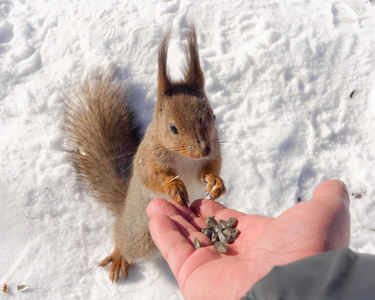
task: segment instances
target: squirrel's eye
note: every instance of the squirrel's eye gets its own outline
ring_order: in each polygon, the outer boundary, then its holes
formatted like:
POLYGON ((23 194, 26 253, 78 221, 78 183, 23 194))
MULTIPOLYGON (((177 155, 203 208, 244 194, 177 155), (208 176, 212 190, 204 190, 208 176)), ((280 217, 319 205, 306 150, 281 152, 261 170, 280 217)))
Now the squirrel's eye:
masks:
POLYGON ((170 125, 170 129, 173 134, 179 134, 179 133, 176 127, 174 127, 176 126, 171 123, 170 125))
POLYGON ((214 124, 216 121, 216 115, 214 113, 213 117, 214 115, 214 124))

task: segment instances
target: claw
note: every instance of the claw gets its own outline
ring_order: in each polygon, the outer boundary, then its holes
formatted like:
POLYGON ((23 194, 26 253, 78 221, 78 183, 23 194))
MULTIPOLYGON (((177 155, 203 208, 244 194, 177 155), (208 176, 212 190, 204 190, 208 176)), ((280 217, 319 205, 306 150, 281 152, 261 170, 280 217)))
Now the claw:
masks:
POLYGON ((167 194, 178 203, 187 207, 189 203, 188 196, 184 183, 178 178, 180 176, 175 176, 166 182, 164 185, 165 194, 167 194))
POLYGON ((206 188, 206 193, 207 191, 206 198, 208 195, 210 200, 215 200, 225 193, 226 189, 224 183, 220 177, 216 175, 212 174, 205 174, 201 179, 204 184, 205 184, 206 188))
POLYGON ((126 281, 128 277, 128 271, 129 267, 134 267, 134 264, 129 260, 124 260, 121 264, 122 271, 125 279, 126 281))
POLYGON ((112 255, 107 257, 105 259, 99 263, 98 267, 103 267, 107 266, 111 261, 112 263, 112 255))
POLYGON ((109 275, 109 278, 113 284, 114 279, 117 283, 118 282, 120 275, 120 270, 122 270, 125 279, 127 279, 128 275, 128 267, 132 265, 132 263, 125 258, 117 248, 116 247, 112 254, 99 263, 98 267, 104 267, 111 263, 109 275))
POLYGON ((210 198, 208 199, 212 200, 216 200, 218 198, 216 197, 211 195, 211 193, 212 193, 219 187, 215 184, 212 188, 208 194, 210 198))

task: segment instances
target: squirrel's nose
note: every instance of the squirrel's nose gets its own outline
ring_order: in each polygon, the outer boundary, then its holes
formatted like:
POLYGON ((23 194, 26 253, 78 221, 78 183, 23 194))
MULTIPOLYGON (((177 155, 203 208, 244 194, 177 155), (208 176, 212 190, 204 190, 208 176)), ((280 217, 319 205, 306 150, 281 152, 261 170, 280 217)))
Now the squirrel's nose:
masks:
POLYGON ((207 146, 205 147, 204 148, 203 156, 206 157, 210 156, 212 151, 211 148, 212 147, 207 146))
POLYGON ((211 155, 212 150, 209 144, 206 143, 208 142, 203 141, 199 141, 200 152, 202 156, 203 157, 207 157, 211 155))

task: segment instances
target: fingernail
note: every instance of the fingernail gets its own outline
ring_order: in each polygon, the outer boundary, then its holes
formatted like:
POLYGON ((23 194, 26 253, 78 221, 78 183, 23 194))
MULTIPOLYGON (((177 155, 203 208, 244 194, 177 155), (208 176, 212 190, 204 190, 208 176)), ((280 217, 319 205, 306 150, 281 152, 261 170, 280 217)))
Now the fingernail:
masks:
POLYGON ((345 188, 348 193, 348 189, 346 184, 342 181, 338 179, 336 180, 341 183, 345 188))

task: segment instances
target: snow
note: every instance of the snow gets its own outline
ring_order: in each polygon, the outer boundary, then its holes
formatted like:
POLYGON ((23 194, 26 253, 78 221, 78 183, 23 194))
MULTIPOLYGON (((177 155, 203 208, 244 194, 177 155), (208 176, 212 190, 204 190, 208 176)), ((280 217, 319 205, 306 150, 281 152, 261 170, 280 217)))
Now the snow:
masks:
POLYGON ((1 294, 0 299, 10 295, 26 299, 183 299, 178 286, 165 261, 157 253, 130 270, 130 278, 113 285, 108 278, 108 268, 97 268, 98 263, 113 251, 112 228, 114 216, 89 196, 82 184, 78 183, 68 157, 62 128, 63 93, 69 91, 94 67, 115 63, 119 66, 122 78, 131 89, 144 129, 151 120, 156 96, 157 50, 163 31, 171 25, 174 30, 169 63, 173 76, 179 76, 178 69, 185 44, 184 31, 190 19, 196 22, 202 67, 206 78, 206 91, 217 118, 217 125, 223 144, 223 163, 222 176, 227 186, 227 195, 217 200, 234 209, 274 217, 297 203, 297 199, 308 200, 316 186, 325 179, 339 178, 347 184, 351 197, 352 230, 350 247, 356 251, 375 254, 375 180, 375 1, 363 0, 328 1, 324 0, 242 0, 234 1, 214 0, 201 3, 189 0, 142 1, 98 0, 84 1, 0 0, 0 172, 0 220, 1 232, 0 263, 0 285, 7 283, 11 290, 8 295, 1 294), (27 284, 29 289, 21 293, 14 288, 19 284, 27 284))

